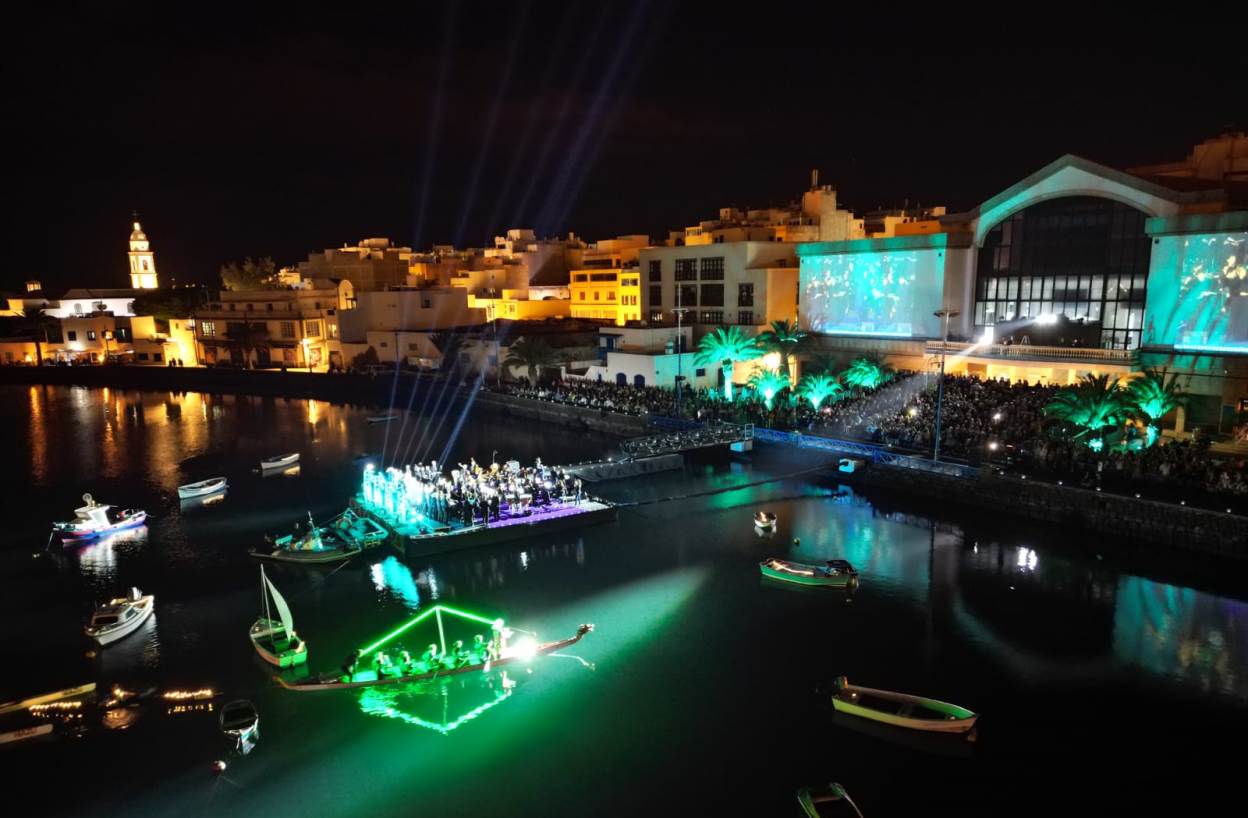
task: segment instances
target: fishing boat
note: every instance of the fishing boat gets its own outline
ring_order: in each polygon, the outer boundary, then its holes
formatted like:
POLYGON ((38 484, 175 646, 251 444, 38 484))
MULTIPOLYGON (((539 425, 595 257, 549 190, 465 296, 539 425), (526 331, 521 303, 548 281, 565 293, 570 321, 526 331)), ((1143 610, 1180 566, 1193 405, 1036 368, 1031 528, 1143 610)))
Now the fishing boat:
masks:
POLYGON ((264 615, 253 624, 249 632, 252 643, 260 657, 270 664, 283 669, 307 663, 307 647, 305 642, 299 638, 293 628, 293 617, 285 600, 267 577, 262 564, 260 569, 262 602, 264 615), (271 616, 269 605, 270 594, 279 617, 276 621, 271 616))
POLYGON ((810 818, 836 818, 840 816, 853 816, 863 818, 861 813, 844 788, 839 784, 834 782, 822 785, 803 787, 798 790, 797 797, 804 814, 810 818))
MULTIPOLYGON (((291 681, 278 677, 277 682, 286 689, 300 691, 352 689, 399 683, 407 683, 427 681, 476 672, 486 672, 520 661, 527 661, 537 656, 549 654, 575 644, 595 628, 592 624, 581 624, 572 637, 552 642, 539 643, 530 638, 523 639, 515 646, 502 648, 496 658, 491 657, 460 666, 446 667, 435 658, 431 664, 423 661, 401 667, 394 665, 396 672, 392 675, 380 674, 374 670, 355 671, 353 664, 362 655, 358 652, 352 656, 352 667, 345 666, 342 673, 326 674, 299 681, 291 681)), ((436 613, 440 621, 443 610, 453 614, 457 612, 439 605, 424 612, 395 633, 399 633, 432 614, 436 613)), ((447 652, 443 643, 442 654, 447 652)))
POLYGON ((270 547, 262 549, 253 549, 249 552, 252 557, 283 562, 306 564, 323 564, 341 561, 354 556, 362 551, 361 547, 339 538, 331 528, 316 526, 309 512, 307 531, 284 536, 274 539, 265 537, 272 543, 270 547))
POLYGON ((265 471, 283 469, 293 465, 300 460, 300 453, 292 452, 260 460, 260 470, 265 471))
POLYGON ((152 615, 154 608, 154 595, 142 595, 138 588, 132 588, 129 596, 110 600, 96 609, 89 624, 84 628, 85 633, 101 645, 107 645, 120 639, 135 631, 152 615))
POLYGON ((226 477, 215 477, 178 487, 179 498, 184 500, 205 497, 223 491, 229 486, 226 477))
POLYGON ((97 539, 102 536, 144 525, 147 516, 145 511, 133 509, 117 510, 114 506, 96 503, 90 493, 82 495, 85 505, 75 510, 75 519, 71 521, 53 523, 54 531, 64 543, 78 543, 97 539))
POLYGON ((825 565, 811 565, 787 561, 776 558, 770 558, 760 562, 760 571, 764 577, 805 586, 816 587, 857 588, 858 582, 858 573, 849 562, 842 560, 828 560, 825 565))
POLYGON ((946 702, 895 692, 850 685, 846 677, 840 676, 833 682, 832 703, 837 712, 911 729, 943 733, 968 733, 975 725, 978 715, 972 711, 946 702))
POLYGON ((220 710, 218 720, 221 731, 227 736, 235 740, 237 747, 256 741, 259 737, 259 716, 252 702, 245 700, 236 700, 226 703, 220 710))
POLYGON ((366 515, 359 514, 349 508, 324 527, 349 545, 363 549, 375 547, 384 543, 389 539, 390 533, 384 526, 366 515))
POLYGON ((777 523, 777 518, 774 513, 760 510, 754 516, 754 523, 755 527, 763 531, 774 531, 777 523))
POLYGON ((369 424, 387 423, 399 419, 400 415, 396 413, 390 413, 385 415, 369 416, 367 419, 369 424))

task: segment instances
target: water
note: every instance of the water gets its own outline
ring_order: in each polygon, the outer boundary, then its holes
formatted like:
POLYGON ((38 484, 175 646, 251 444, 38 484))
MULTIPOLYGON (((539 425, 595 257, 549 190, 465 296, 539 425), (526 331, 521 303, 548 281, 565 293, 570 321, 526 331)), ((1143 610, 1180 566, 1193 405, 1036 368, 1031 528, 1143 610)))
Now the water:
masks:
POLYGON ((1188 565, 1074 541, 1078 535, 850 490, 809 474, 784 451, 758 451, 749 462, 697 459, 682 472, 599 487, 611 500, 640 501, 615 522, 535 541, 410 561, 379 550, 339 568, 273 567, 269 574, 287 598, 316 670, 335 668, 347 653, 437 600, 560 639, 590 621, 597 630, 564 655, 499 674, 398 691, 293 693, 273 687, 244 634, 260 607, 257 564, 245 554, 266 533, 282 533, 309 511, 320 520, 341 508, 358 479, 358 453, 403 450, 460 461, 470 456, 556 463, 595 458, 614 441, 545 424, 468 414, 448 448, 458 414, 440 423, 367 425, 368 410, 313 401, 0 386, 0 444, 11 466, 3 507, 8 524, 0 556, 0 650, 5 658, 0 700, 92 681, 134 690, 214 688, 228 698, 251 698, 261 715, 261 740, 247 757, 227 758, 211 712, 146 706, 126 730, 94 730, 79 739, 3 751, 9 803, 35 798, 41 814, 142 815, 633 815, 644 813, 795 815, 797 786, 831 780, 844 783, 867 815, 1073 813, 1207 809, 1237 796, 1238 751, 1221 749, 1248 725, 1248 611, 1242 579, 1217 566, 1188 565), (976 745, 921 741, 829 717, 812 691, 839 673, 860 684, 923 693, 982 713, 976 745), (152 524, 137 535, 82 549, 47 547, 48 524, 69 517, 86 490, 100 501, 148 509, 152 524), (133 585, 157 595, 157 614, 144 630, 107 649, 93 651, 80 632, 95 600, 133 585), (760 580, 756 563, 769 554, 808 561, 845 556, 863 572, 858 594, 777 588, 760 580), (181 509, 175 486, 218 474, 231 480, 224 502, 181 509), (299 474, 265 479, 250 471, 262 456, 301 450, 299 474), (768 538, 754 533, 750 517, 761 505, 778 513, 780 530, 768 538), (217 757, 229 760, 222 777, 209 768, 217 757), (712 494, 782 474, 789 478, 712 494))

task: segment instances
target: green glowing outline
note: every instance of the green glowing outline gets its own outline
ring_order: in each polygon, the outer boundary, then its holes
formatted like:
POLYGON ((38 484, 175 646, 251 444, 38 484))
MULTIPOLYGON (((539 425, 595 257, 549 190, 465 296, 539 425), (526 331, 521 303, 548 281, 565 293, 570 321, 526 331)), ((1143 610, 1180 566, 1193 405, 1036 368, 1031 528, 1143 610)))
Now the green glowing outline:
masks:
POLYGON ((484 624, 494 626, 501 619, 487 619, 483 617, 439 604, 414 617, 403 625, 397 628, 367 647, 360 650, 361 658, 367 656, 380 647, 432 615, 440 611, 484 624))

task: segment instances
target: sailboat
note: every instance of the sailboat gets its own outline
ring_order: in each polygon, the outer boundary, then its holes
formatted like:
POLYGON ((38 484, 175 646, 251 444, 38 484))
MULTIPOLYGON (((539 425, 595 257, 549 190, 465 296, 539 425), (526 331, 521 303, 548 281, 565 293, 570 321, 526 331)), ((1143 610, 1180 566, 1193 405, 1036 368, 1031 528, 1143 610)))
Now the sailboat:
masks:
POLYGON ((260 566, 263 614, 250 629, 249 636, 257 652, 266 662, 283 669, 303 664, 307 662, 307 647, 305 642, 299 638, 293 628, 293 617, 285 600, 265 574, 264 567, 260 566), (279 617, 278 621, 272 619, 269 604, 270 595, 279 617))

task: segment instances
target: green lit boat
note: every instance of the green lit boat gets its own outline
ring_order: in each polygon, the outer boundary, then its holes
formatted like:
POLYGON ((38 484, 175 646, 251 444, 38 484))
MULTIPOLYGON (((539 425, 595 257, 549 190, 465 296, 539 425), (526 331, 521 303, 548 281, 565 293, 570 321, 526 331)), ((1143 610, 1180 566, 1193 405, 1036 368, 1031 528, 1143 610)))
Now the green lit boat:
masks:
POLYGON ((849 562, 842 560, 828 560, 825 565, 811 565, 787 561, 776 558, 770 558, 760 562, 760 571, 764 577, 794 584, 813 587, 854 588, 858 587, 858 573, 849 562))
POLYGON ((937 700, 900 693, 851 685, 843 675, 833 682, 832 703, 837 712, 855 716, 901 727, 932 732, 970 734, 978 718, 976 713, 960 706, 937 700))

